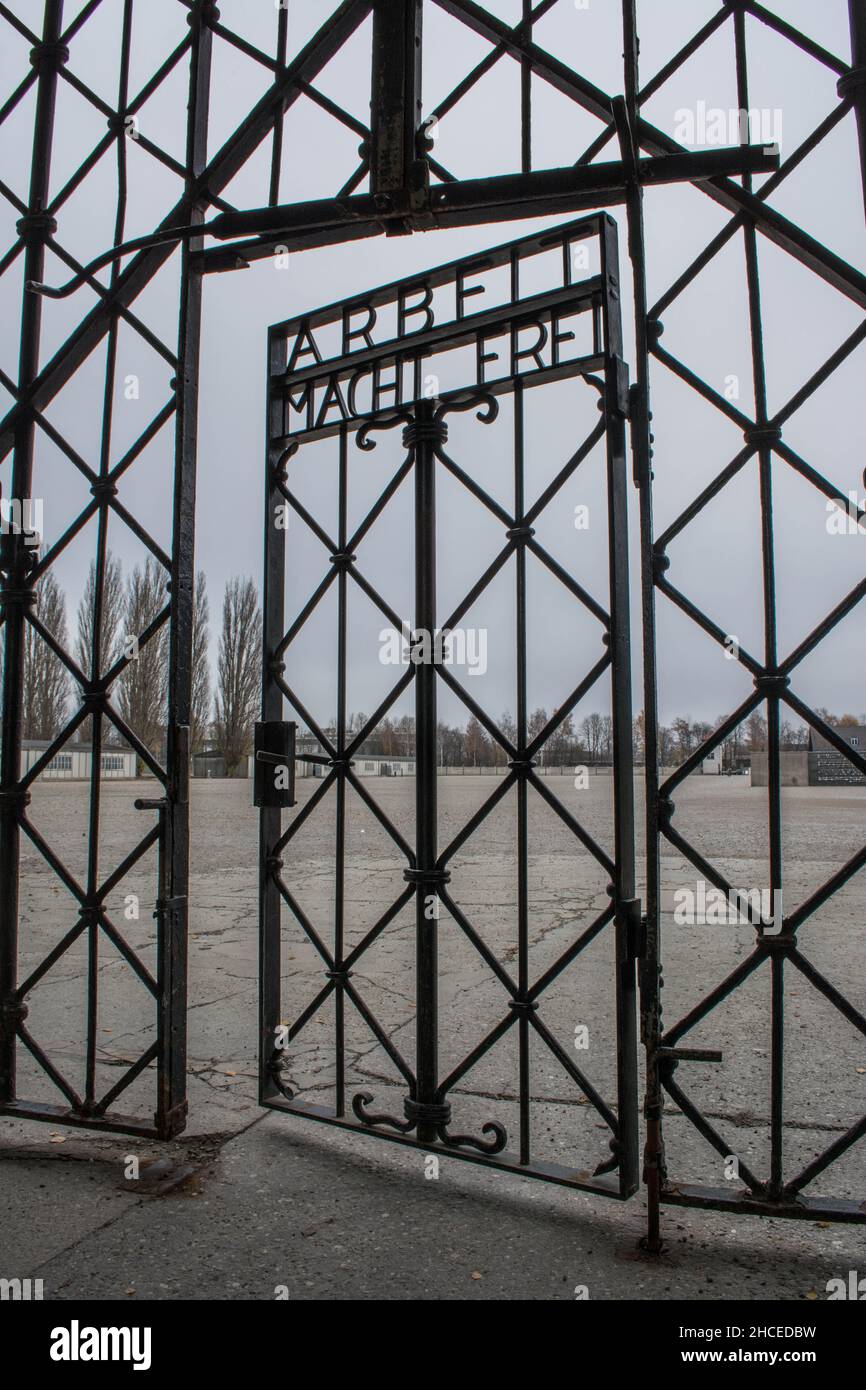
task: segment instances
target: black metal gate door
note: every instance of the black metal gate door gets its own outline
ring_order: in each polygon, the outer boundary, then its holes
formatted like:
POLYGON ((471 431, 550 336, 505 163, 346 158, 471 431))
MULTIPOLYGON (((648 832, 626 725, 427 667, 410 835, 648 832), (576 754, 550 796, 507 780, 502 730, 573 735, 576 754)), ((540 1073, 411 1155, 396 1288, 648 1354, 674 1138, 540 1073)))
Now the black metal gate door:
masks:
POLYGON ((604 1194, 628 1198, 638 1187, 635 960, 640 917, 635 887, 624 422, 629 392, 622 355, 616 225, 598 214, 276 326, 270 333, 265 561, 263 719, 256 732, 256 803, 261 809, 260 915, 261 937, 260 1099, 275 1109, 604 1194), (451 669, 449 641, 471 608, 507 570, 512 574, 515 623, 507 638, 515 672, 516 719, 497 721, 451 669), (527 587, 529 566, 540 567, 595 625, 595 640, 573 651, 552 625, 548 637, 561 669, 577 676, 552 715, 531 723, 527 587), (611 741, 609 847, 573 794, 591 770, 559 766, 545 755, 595 685, 609 680, 611 741), (605 604, 577 578, 580 541, 572 530, 572 561, 557 559, 535 533, 594 450, 598 457, 605 604), (567 870, 588 875, 588 920, 564 912, 543 952, 529 840, 539 807, 568 841, 567 870), (364 662, 349 604, 360 593, 403 643, 403 668, 370 716, 351 717, 352 663, 364 662), (438 728, 440 697, 457 699, 493 746, 492 777, 458 784, 473 803, 455 823, 441 793, 454 796, 438 728), (501 529, 493 558, 450 612, 436 599, 456 555, 455 518, 476 505, 501 529), (529 459, 527 400, 547 400, 558 384, 592 402, 593 422, 584 438, 571 405, 567 456, 529 459), (501 874, 513 868, 512 945, 504 951, 494 938, 504 913, 484 911, 481 859, 458 873, 454 866, 508 802, 515 814, 498 822, 501 874), (389 761, 381 736, 390 712, 414 692, 414 740, 389 761), (611 1033, 581 1055, 581 1014, 569 1010, 588 982, 611 1033), (366 874, 375 885, 361 906, 347 848, 364 815, 372 828, 366 874), (394 607, 387 569, 399 550, 409 560, 411 624, 394 607), (401 429, 403 451, 370 492, 371 454, 401 429), (456 974, 440 954, 457 942, 467 951, 455 972, 472 986, 460 1010, 451 1009, 456 974), (437 560, 437 506, 445 485, 460 495, 437 560), (404 488, 403 522, 377 554, 377 525, 404 488), (333 604, 332 638, 303 644, 303 635, 327 602, 333 604), (502 404, 513 420, 507 456, 491 430, 502 404), (350 493, 359 478, 367 498, 351 520, 350 493), (395 1024, 387 1008, 399 994, 403 1013, 395 1024), (556 1128, 560 1141, 546 1148, 544 1131, 556 1128), (491 461, 482 485, 475 464, 491 461))

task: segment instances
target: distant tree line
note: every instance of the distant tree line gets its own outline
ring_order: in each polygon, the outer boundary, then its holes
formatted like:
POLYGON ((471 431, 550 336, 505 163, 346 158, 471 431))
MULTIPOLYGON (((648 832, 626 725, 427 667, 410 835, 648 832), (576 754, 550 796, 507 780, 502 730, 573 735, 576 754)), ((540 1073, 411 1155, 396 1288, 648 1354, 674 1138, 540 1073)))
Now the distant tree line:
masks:
MULTIPOLYGON (((101 572, 92 562, 78 611, 73 659, 85 678, 117 668, 110 698, 121 720, 156 759, 164 753, 168 686, 167 574, 151 555, 124 578, 119 559, 108 551, 101 572)), ((209 747, 223 756, 229 773, 235 770, 251 750, 253 725, 259 709, 261 674, 261 614, 256 586, 250 577, 234 577, 225 584, 214 689, 209 665, 210 619, 205 574, 200 570, 195 579, 192 664, 191 745, 194 752, 209 747)), ((51 741, 64 727, 72 708, 74 680, 53 646, 69 650, 65 596, 50 568, 36 586, 32 623, 26 626, 24 662, 25 691, 23 737, 51 741)), ((539 751, 538 761, 542 766, 610 765, 613 757, 612 715, 592 711, 578 722, 570 712, 557 722, 539 751)), ((437 734, 438 761, 443 766, 502 767, 509 761, 506 751, 473 714, 463 726, 439 722, 437 734)), ((658 756, 663 767, 681 765, 721 725, 723 716, 711 724, 686 715, 658 728, 658 756)), ((362 752, 386 757, 415 756, 415 726, 413 716, 384 717, 363 745, 362 752)), ((734 767, 767 747, 767 723, 757 710, 723 740, 723 767, 734 767)), ((780 733, 781 749, 795 751, 808 747, 808 726, 783 720, 780 733)), ((527 719, 527 742, 531 744, 558 716, 538 706, 527 719)), ((835 714, 823 707, 815 712, 830 726, 866 724, 866 715, 835 714)), ((633 720, 633 754, 640 763, 647 752, 643 712, 633 720)), ((513 713, 505 711, 497 723, 503 735, 516 748, 519 734, 513 713)), ((364 729, 368 716, 360 712, 348 716, 349 737, 364 729)), ((92 737, 89 719, 79 727, 83 742, 92 737)), ((106 728, 103 737, 116 740, 117 730, 106 728)))
MULTIPOLYGON (((593 713, 576 726, 572 714, 566 715, 545 741, 539 758, 546 764, 556 765, 590 761, 600 763, 611 760, 612 752, 612 720, 610 716, 593 713)), ((438 761, 444 766, 487 767, 505 766, 509 759, 507 753, 476 716, 470 715, 464 727, 440 722, 437 729, 438 761)), ((381 756, 415 756, 415 722, 413 716, 405 715, 398 719, 384 718, 363 745, 363 752, 381 756)), ((539 706, 527 719, 527 742, 532 742, 555 717, 539 706)), ((498 728, 512 746, 517 747, 518 731, 514 715, 508 710, 499 717, 498 728)), ((359 732, 364 726, 367 716, 352 714, 348 721, 349 732, 359 732)))
MULTIPOLYGON (((677 766, 688 758, 722 723, 727 716, 720 716, 713 724, 693 720, 688 716, 675 719, 670 724, 659 728, 659 761, 664 766, 677 766)), ((748 760, 752 753, 768 751, 768 731, 766 718, 757 710, 727 735, 721 744, 723 768, 735 767, 748 760)), ((783 718, 780 725, 779 742, 781 751, 806 751, 809 745, 810 726, 783 718)), ((836 714, 821 706, 814 712, 831 727, 866 724, 866 715, 836 714)), ((635 721, 635 751, 642 757, 645 747, 643 736, 643 715, 635 721)))
MULTIPOLYGON (((537 759, 541 766, 611 765, 613 758, 613 724, 611 715, 593 712, 577 722, 572 715, 566 715, 541 746, 537 759)), ((509 755, 473 714, 464 726, 439 722, 437 733, 437 755, 440 766, 494 767, 507 765, 509 755)), ((691 756, 716 730, 727 716, 721 716, 713 723, 682 716, 659 728, 658 741, 659 760, 662 766, 678 766, 691 756)), ((362 752, 382 757, 415 756, 415 725, 410 714, 396 719, 385 717, 362 745, 362 752)), ((767 750, 767 721, 757 710, 722 741, 722 767, 736 767, 753 753, 767 750)), ((808 726, 783 720, 779 731, 782 751, 806 750, 809 740, 808 726)), ((645 760, 646 746, 645 719, 642 711, 633 721, 632 738, 633 754, 638 763, 645 760)), ((531 743, 556 716, 538 707, 527 720, 527 743, 531 743)), ((866 715, 836 715, 823 707, 815 712, 830 726, 866 724, 866 715)), ((517 743, 517 727, 513 715, 507 710, 498 720, 498 727, 514 747, 517 743)), ((346 724, 350 735, 362 731, 368 719, 365 714, 351 714, 346 724)))

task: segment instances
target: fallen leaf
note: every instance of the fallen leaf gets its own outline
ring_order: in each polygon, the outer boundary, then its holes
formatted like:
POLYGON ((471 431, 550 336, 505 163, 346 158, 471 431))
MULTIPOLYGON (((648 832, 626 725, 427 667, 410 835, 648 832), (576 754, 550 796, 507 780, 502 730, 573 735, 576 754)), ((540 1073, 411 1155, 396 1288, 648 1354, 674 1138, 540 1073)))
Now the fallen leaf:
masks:
POLYGON ((818 1293, 814 1290, 809 1290, 806 1295, 806 1298, 811 1301, 814 1301, 818 1299, 818 1293))
POLYGON ((471 1274, 471 1278, 474 1280, 481 1280, 484 1276, 479 1272, 474 1270, 471 1274))

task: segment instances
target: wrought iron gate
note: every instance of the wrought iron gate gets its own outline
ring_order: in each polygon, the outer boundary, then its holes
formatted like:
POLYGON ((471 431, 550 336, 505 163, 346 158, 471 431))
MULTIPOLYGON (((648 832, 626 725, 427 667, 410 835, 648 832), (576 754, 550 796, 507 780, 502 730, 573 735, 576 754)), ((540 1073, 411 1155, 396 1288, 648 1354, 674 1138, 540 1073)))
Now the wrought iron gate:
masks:
MULTIPOLYGON (((97 6, 87 6, 64 26, 63 0, 45 0, 41 30, 37 34, 3 5, 4 42, 29 43, 31 69, 2 108, 2 121, 35 89, 31 177, 27 203, 2 183, 2 197, 17 213, 16 238, 0 263, 0 275, 23 272, 17 382, 0 370, 0 385, 11 403, 0 427, 0 459, 14 451, 9 494, 13 506, 27 506, 35 491, 52 492, 43 452, 51 445, 66 468, 82 477, 91 497, 72 511, 50 546, 17 525, 4 526, 0 547, 0 621, 3 631, 2 769, 0 773, 0 1115, 170 1138, 185 1126, 189 741, 198 334, 202 279, 184 246, 177 347, 168 345, 125 306, 149 278, 125 275, 116 261, 92 311, 46 363, 41 352, 45 300, 30 287, 43 279, 47 251, 76 272, 82 267, 57 239, 57 214, 93 165, 91 153, 59 191, 51 168, 57 106, 73 42, 97 6), (90 765, 84 859, 73 863, 34 818, 41 775, 63 758, 84 729, 89 731, 90 765), (130 327, 143 345, 174 372, 169 395, 136 439, 118 455, 114 406, 119 385, 118 347, 121 325, 130 327), (141 630, 118 640, 106 613, 110 525, 124 527, 142 546, 161 599, 141 630), (73 655, 65 634, 40 621, 39 588, 89 524, 95 533, 86 606, 86 637, 73 655), (28 766, 21 756, 25 700, 25 645, 48 652, 75 694, 71 710, 28 766), (121 497, 136 462, 169 421, 174 423, 174 464, 169 539, 161 544, 121 497), (125 852, 108 865, 100 838, 105 816, 105 776, 118 734, 156 785, 153 797, 124 797, 124 809, 142 812, 125 852), (103 338, 107 338, 97 446, 89 459, 45 411, 103 338), (131 1059, 105 1056, 100 1045, 107 988, 99 979, 108 959, 130 971, 147 1010, 141 1053, 131 1059), (116 687, 143 653, 164 640, 168 695, 160 712, 162 748, 120 714, 116 687), (19 898, 22 847, 32 847, 53 876, 53 892, 68 894, 67 906, 49 921, 45 954, 27 931, 28 966, 22 972, 19 959, 19 898), (31 1016, 41 983, 78 951, 83 953, 87 997, 71 1032, 31 1016), (73 1039, 84 1063, 74 1071, 65 1053, 73 1039), (33 1065, 23 1082, 18 1073, 22 1053, 33 1065)), ((187 162, 179 167, 185 216, 198 217, 191 191, 202 168, 207 124, 207 91, 201 77, 209 60, 210 38, 194 17, 189 36, 158 80, 188 53, 190 61, 187 162)), ((78 81, 76 86, 108 114, 111 131, 96 155, 117 143, 119 165, 115 240, 125 235, 127 179, 124 119, 78 81)), ((131 7, 125 6, 118 104, 122 111, 128 101, 131 7)))
POLYGON ((257 799, 261 809, 261 1100, 266 1106, 430 1149, 438 1144, 462 1157, 623 1198, 638 1185, 635 970, 640 914, 635 895, 625 449, 628 385, 622 354, 616 226, 605 214, 453 263, 270 330, 269 439, 265 536, 264 719, 257 732, 257 799), (368 577, 377 520, 403 483, 414 485, 414 515, 402 539, 414 548, 414 617, 407 629, 407 668, 361 728, 348 726, 347 593, 359 588, 398 633, 405 622, 368 577), (552 809, 572 835, 573 851, 601 864, 608 879, 609 904, 583 929, 574 928, 555 961, 534 977, 528 952, 534 912, 528 889, 527 806, 537 796, 552 809), (559 725, 609 670, 612 685, 614 842, 606 851, 537 770, 547 743, 559 725), (517 728, 510 738, 448 669, 446 637, 513 557, 518 625, 513 636, 517 675, 517 728), (533 734, 527 729, 527 561, 539 562, 594 616, 600 641, 593 651, 560 652, 563 666, 584 673, 545 727, 533 734), (516 979, 484 938, 450 879, 455 856, 513 788, 517 798, 510 846, 518 871, 516 979), (603 1096, 556 1036, 543 1012, 548 990, 565 970, 581 970, 583 951, 604 932, 615 938, 605 991, 616 1020, 616 1094, 603 1096), (536 539, 534 527, 595 447, 606 448, 609 600, 605 607, 536 539), (486 729, 508 762, 494 789, 443 848, 438 837, 437 695, 444 682, 486 729), (464 934, 501 988, 496 1022, 444 1076, 439 1068, 438 943, 445 930, 464 934), (504 545, 447 619, 437 606, 436 485, 449 474, 504 528, 504 545), (589 1101, 609 1132, 609 1149, 589 1163, 537 1160, 529 1051, 548 1048, 583 1103, 589 1101), (346 890, 347 797, 354 792, 384 829, 406 885, 351 946, 346 890), (585 439, 573 439, 565 464, 551 463, 535 500, 529 496, 524 430, 524 393, 559 380, 596 398, 601 417, 585 439), (414 685, 415 837, 399 827, 356 772, 364 746, 401 694, 414 685), (400 1051, 357 982, 375 943, 392 923, 407 936, 413 928, 402 911, 414 903, 414 1061, 400 1051), (506 506, 472 476, 470 463, 445 451, 454 412, 476 412, 478 421, 491 423, 505 395, 514 403, 513 463, 500 461, 513 475, 513 502, 506 506), (480 1133, 459 1133, 463 1078, 514 1030, 518 1036, 515 1091, 519 1133, 512 1142, 499 1120, 487 1119, 480 1133), (337 713, 332 729, 297 694, 302 663, 293 656, 299 634, 333 587, 337 589, 336 641, 314 658, 331 673, 337 713), (375 1095, 347 1084, 346 1013, 354 1009, 396 1069, 404 1113, 385 1113, 375 1095), (286 1082, 296 1044, 310 1036, 326 1003, 333 1002, 333 1106, 293 1093, 286 1082), (316 914, 299 900, 309 868, 293 856, 296 837, 330 802, 334 801, 332 903, 316 914), (358 524, 347 521, 347 493, 381 431, 402 427, 405 456, 358 524), (334 532, 301 500, 294 478, 305 449, 322 439, 333 441, 318 467, 339 504, 334 532), (281 955, 301 936, 314 946, 321 973, 281 988, 281 955), (440 360, 468 344, 474 352, 472 377, 439 394, 440 360), (326 770, 284 829, 282 808, 294 804, 294 761, 326 770), (296 524, 313 534, 326 571, 322 580, 297 560, 296 524), (555 268, 553 287, 528 296, 522 286, 534 260, 555 268), (318 753, 299 755, 286 707, 317 741, 318 753), (575 279, 572 268, 576 252, 597 257, 598 274, 575 279), (396 307, 397 336, 375 327, 396 307), (333 353, 318 346, 336 331, 333 353), (499 270, 504 276, 498 291, 488 282, 499 270), (485 308, 466 313, 473 295, 485 308), (286 577, 294 595, 286 611, 286 577))
MULTIPOLYGON (((783 199, 799 170, 830 167, 826 149, 848 130, 844 170, 866 173, 866 3, 852 0, 834 30, 826 3, 797 26, 761 0, 726 0, 678 29, 646 31, 657 47, 639 81, 637 0, 604 7, 622 16, 623 82, 597 61, 600 45, 556 24, 580 11, 567 0, 525 0, 508 23, 497 6, 469 0, 342 0, 314 32, 304 28, 309 6, 250 6, 235 0, 165 0, 165 32, 142 46, 152 0, 45 0, 45 4, 0 3, 3 46, 19 69, 2 94, 0 127, 25 115, 11 144, 32 139, 21 170, 0 179, 8 232, 0 264, 10 324, 20 301, 19 350, 0 370, 0 461, 15 452, 4 500, 24 506, 46 440, 93 495, 38 560, 16 534, 4 535, 2 556, 3 698, 0 792, 0 1113, 167 1134, 183 1127, 187 809, 185 797, 199 334, 203 279, 274 255, 365 237, 623 204, 627 212, 635 310, 634 384, 630 401, 635 480, 640 491, 647 803, 646 958, 642 966, 643 1031, 648 1060, 646 1176, 655 1246, 660 1201, 727 1206, 768 1214, 862 1220, 860 1197, 813 1199, 805 1191, 864 1143, 866 1121, 858 1118, 799 1170, 784 1171, 784 982, 797 972, 861 1037, 866 1031, 862 999, 817 968, 795 936, 864 871, 862 848, 786 916, 778 939, 757 928, 755 954, 672 1024, 660 1014, 662 843, 677 849, 711 885, 727 886, 711 850, 696 855, 682 808, 676 820, 671 796, 695 761, 663 783, 658 764, 656 601, 671 602, 718 645, 727 637, 668 567, 668 546, 753 461, 759 475, 765 647, 759 656, 740 652, 740 664, 756 685, 701 752, 750 709, 767 708, 769 731, 768 821, 775 870, 781 869, 780 712, 786 706, 834 744, 834 732, 788 680, 866 597, 861 581, 790 652, 777 642, 772 475, 791 469, 832 503, 860 484, 860 467, 840 486, 823 461, 804 458, 788 437, 792 417, 864 342, 862 321, 832 345, 780 410, 768 403, 759 259, 768 246, 803 279, 861 311, 866 307, 866 278, 844 239, 811 224, 808 204, 783 199), (153 970, 104 909, 131 857, 102 879, 98 852, 99 775, 93 779, 85 874, 76 875, 38 830, 28 802, 50 757, 82 721, 118 725, 109 689, 121 666, 96 660, 84 671, 55 635, 39 629, 32 590, 89 520, 100 528, 93 613, 97 626, 108 519, 121 519, 172 578, 160 623, 171 623, 168 755, 151 768, 166 794, 153 800, 156 820, 134 852, 161 851, 151 895, 158 914, 158 964, 153 970), (767 978, 772 1027, 768 1173, 743 1173, 745 1185, 698 1184, 661 1143, 665 1093, 717 1160, 729 1145, 676 1069, 713 1049, 684 1046, 727 996, 742 997, 745 973, 767 978), (688 149, 659 104, 698 54, 727 40, 739 107, 748 112, 769 93, 765 39, 798 56, 808 80, 828 84, 826 107, 779 162, 737 130, 732 149, 688 149), (756 410, 738 409, 662 336, 662 315, 736 237, 746 249, 741 281, 747 288, 756 410), (742 448, 658 535, 654 522, 650 416, 651 369, 669 371, 746 436, 742 448), (101 1088, 94 1066, 99 951, 107 937, 154 1001, 158 1035, 119 1081, 101 1088), (732 215, 653 305, 647 294, 643 188, 671 180, 689 180, 696 204, 732 215), (84 1084, 71 1083, 25 1013, 26 996, 75 943, 89 952, 84 1084), (22 644, 28 632, 52 649, 82 693, 80 706, 36 766, 21 765, 22 644), (130 330, 173 372, 167 396, 123 458, 111 464, 111 391, 119 329, 130 330), (508 69, 518 77, 507 104, 520 149, 492 178, 488 156, 461 178, 432 137, 437 122, 460 133, 472 128, 480 85, 508 69), (286 203, 286 121, 304 103, 360 148, 352 167, 323 182, 321 199, 286 203), (19 851, 28 838, 74 901, 75 922, 61 919, 47 956, 19 970, 19 851), (171 542, 160 546, 115 489, 165 426, 175 494, 171 542), (360 119, 327 81, 328 64, 362 35, 368 18, 371 110, 360 119), (180 259, 178 342, 152 332, 138 300, 171 258, 180 259), (80 242, 69 236, 99 162, 116 161, 116 216, 107 235, 92 218, 80 242), (227 139, 209 149, 211 71, 228 57, 264 79, 255 98, 218 79, 221 115, 228 112, 227 139), (89 459, 52 421, 53 402, 74 389, 103 427, 89 459), (143 226, 129 227, 127 196, 143 166, 166 178, 166 201, 143 226), (445 17, 454 34, 482 45, 460 81, 449 81, 450 49, 425 42, 425 25, 445 17), (564 105, 552 121, 566 137, 565 167, 554 168, 537 138, 551 95, 564 105), (68 273, 74 312, 58 332, 53 308, 31 286, 68 273), (28 1049, 62 1103, 52 1105, 15 1077, 15 1059, 28 1049), (152 112, 179 76, 169 128, 185 134, 174 148, 152 112), (99 123, 93 139, 64 118, 63 99, 78 100, 99 123), (77 374, 105 340, 110 371, 95 387, 77 374), (122 1115, 153 1074, 158 1070, 157 1105, 122 1115), (116 54, 114 79, 89 73, 86 55, 98 51, 116 54), (422 72, 438 68, 436 104, 422 104, 422 72), (75 146, 55 169, 59 133, 75 146), (266 145, 271 158, 251 167, 266 145)), ((329 793, 345 798, 358 731, 338 730, 330 742, 329 793)), ((347 535, 327 537, 337 591, 362 583, 347 535)), ((516 794, 541 793, 529 742, 507 750, 516 794)), ((620 432, 624 393, 601 369, 609 429, 620 432)), ((537 1011, 517 1008, 508 1014, 522 1041, 539 1036, 537 1011)), ((261 753, 288 757, 288 729, 262 730, 261 753)), ((406 477, 431 442, 413 418, 406 477)), ((274 973, 264 972, 267 1030, 279 1019, 274 973)), ((338 973, 326 986, 342 1010, 353 984, 338 973)), ((283 722, 276 670, 265 717, 283 722)), ((262 888, 272 919, 280 887, 269 873, 262 888)), ((353 427, 345 431, 343 474, 356 462, 353 427)), ((509 536, 517 559, 532 553, 533 537, 509 536)), ((273 808, 262 812, 273 844, 281 839, 273 808)), ((656 424, 675 414, 656 390, 656 424)), ((407 843, 409 868, 430 870, 426 861, 407 843)), ((864 758, 848 746, 839 750, 860 773, 864 758)), ((284 1100, 268 1073, 269 1104, 284 1100)), ((527 1002, 519 980, 511 1002, 527 1002)), ((272 650, 285 634, 275 622, 272 650)))

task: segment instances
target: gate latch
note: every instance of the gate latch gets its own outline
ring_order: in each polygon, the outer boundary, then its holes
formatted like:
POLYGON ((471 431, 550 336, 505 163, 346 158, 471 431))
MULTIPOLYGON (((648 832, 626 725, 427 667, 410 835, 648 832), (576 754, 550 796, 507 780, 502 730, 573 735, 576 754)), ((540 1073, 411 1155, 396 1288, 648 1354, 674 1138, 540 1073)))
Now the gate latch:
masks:
POLYGON ((295 765, 296 723, 288 721, 265 721, 255 723, 254 749, 253 798, 255 807, 269 807, 283 808, 295 806, 295 765))

